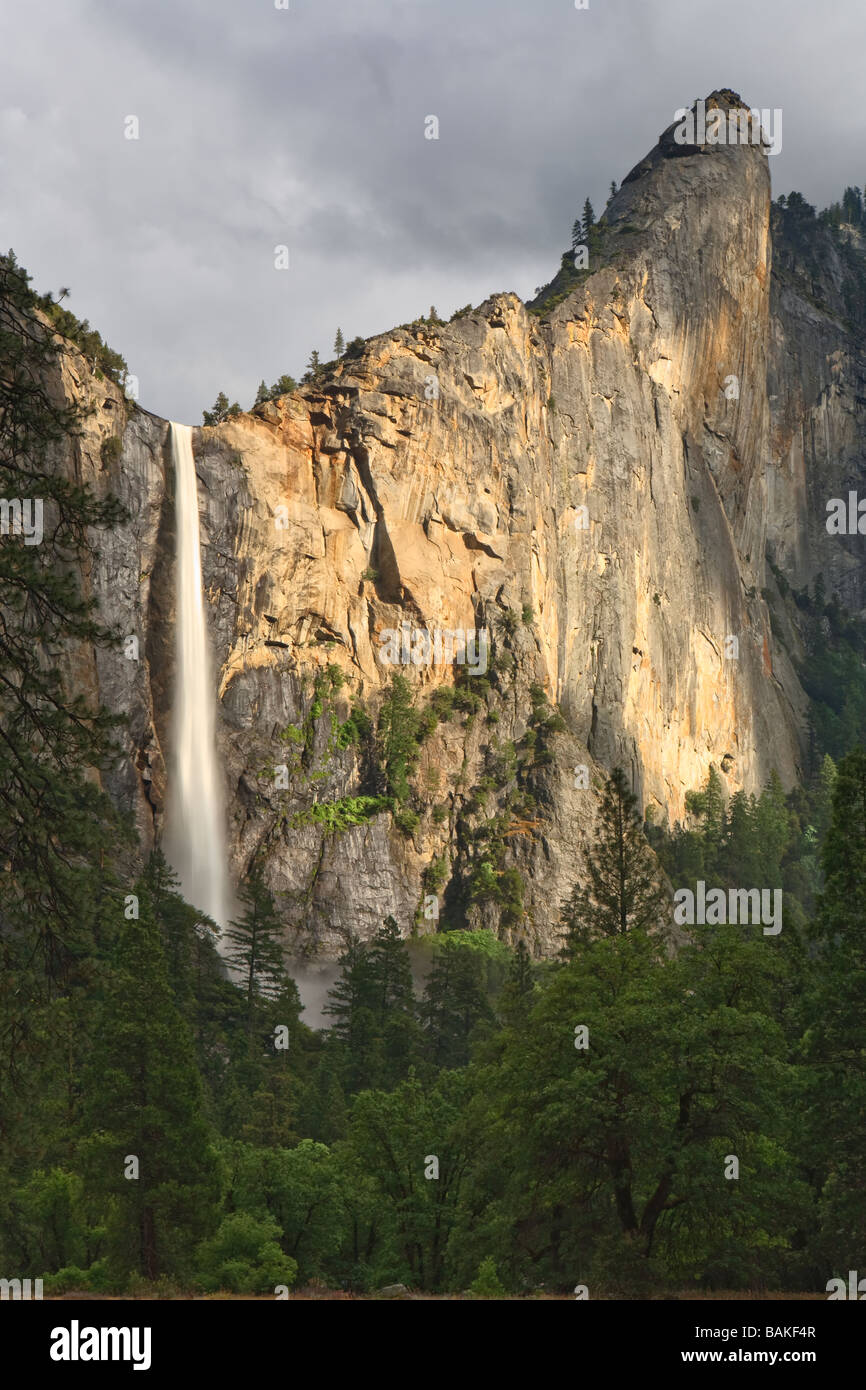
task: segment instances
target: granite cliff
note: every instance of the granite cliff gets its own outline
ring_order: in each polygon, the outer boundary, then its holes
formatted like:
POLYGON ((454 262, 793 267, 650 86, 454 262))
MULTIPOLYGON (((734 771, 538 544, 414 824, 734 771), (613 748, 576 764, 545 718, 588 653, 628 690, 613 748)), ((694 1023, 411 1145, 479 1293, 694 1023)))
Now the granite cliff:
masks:
MULTIPOLYGON (((228 855, 236 878, 261 854, 295 955, 334 956, 351 930, 367 938, 390 913, 407 933, 449 925, 489 925, 545 954, 555 949, 557 907, 576 879, 603 772, 620 763, 656 819, 682 819, 687 795, 716 767, 730 790, 757 791, 774 769, 789 787, 804 767, 806 698, 796 671, 802 645, 783 581, 802 588, 820 574, 857 611, 866 602, 856 539, 826 535, 825 500, 858 483, 863 467, 864 360, 858 333, 864 300, 855 262, 828 236, 805 255, 771 201, 768 155, 761 145, 680 147, 669 129, 609 202, 584 272, 569 258, 532 304, 504 292, 447 323, 416 322, 367 340, 296 392, 194 435, 206 593, 219 680, 219 740, 229 804, 228 855), (444 664, 393 666, 380 660, 384 630, 487 630, 491 647, 486 673, 444 664), (389 769, 387 740, 375 732, 383 704, 418 756, 389 769), (408 712, 393 695, 393 672, 409 679, 415 703, 408 712)), ((89 583, 122 633, 139 637, 138 661, 120 651, 77 654, 76 677, 129 718, 128 757, 110 778, 112 793, 134 817, 145 847, 163 830, 173 650, 173 492, 166 424, 96 379, 71 347, 63 359, 63 390, 93 409, 70 466, 127 504, 130 523, 101 540, 89 583)), ((726 109, 732 93, 708 99, 726 109)))

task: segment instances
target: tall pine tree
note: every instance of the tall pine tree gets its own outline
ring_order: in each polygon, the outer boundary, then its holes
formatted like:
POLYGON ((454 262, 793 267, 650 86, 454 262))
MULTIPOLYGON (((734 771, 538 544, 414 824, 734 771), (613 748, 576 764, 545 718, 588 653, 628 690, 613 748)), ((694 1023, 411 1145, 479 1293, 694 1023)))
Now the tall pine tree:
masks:
POLYGON ((194 1245, 212 1230, 219 1197, 218 1164, 209 1128, 202 1115, 203 1096, 190 1033, 174 1002, 147 884, 141 879, 136 887, 140 918, 125 922, 117 944, 100 1011, 99 1025, 84 1079, 83 1154, 90 1193, 106 1210, 111 1262, 120 1277, 133 1271, 152 1281, 164 1274, 183 1274, 191 1268, 194 1245))
POLYGON ((634 929, 649 930, 660 924, 665 911, 666 897, 660 885, 658 868, 637 814, 637 799, 629 789, 622 768, 616 768, 607 780, 602 797, 599 831, 593 847, 586 852, 586 877, 576 885, 563 911, 562 920, 566 930, 565 954, 572 955, 583 941, 603 936, 615 936, 634 929))

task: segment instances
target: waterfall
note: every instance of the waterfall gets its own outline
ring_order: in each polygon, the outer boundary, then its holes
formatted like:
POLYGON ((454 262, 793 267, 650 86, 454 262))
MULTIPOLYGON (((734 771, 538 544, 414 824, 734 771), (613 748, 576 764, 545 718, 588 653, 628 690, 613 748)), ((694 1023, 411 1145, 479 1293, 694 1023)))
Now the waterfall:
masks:
POLYGON ((222 788, 217 758, 215 732, 216 695, 206 628, 200 551, 197 485, 190 426, 170 423, 175 482, 176 530, 176 658, 171 753, 169 769, 166 853, 179 878, 185 899, 224 927, 229 904, 222 788))

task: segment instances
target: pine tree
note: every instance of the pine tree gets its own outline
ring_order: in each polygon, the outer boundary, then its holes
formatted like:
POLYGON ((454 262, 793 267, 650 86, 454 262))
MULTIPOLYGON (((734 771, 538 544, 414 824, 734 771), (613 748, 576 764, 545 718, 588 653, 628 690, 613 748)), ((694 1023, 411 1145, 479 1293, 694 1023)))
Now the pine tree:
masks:
POLYGON ((329 1031, 338 1046, 337 1056, 345 1091, 350 1093, 371 1085, 371 1076, 382 1064, 381 1041, 377 1025, 379 1010, 375 984, 370 962, 369 948, 353 935, 340 959, 340 975, 328 995, 328 1002, 324 1012, 335 1020, 329 1031))
POLYGON ((761 877, 767 886, 782 886, 782 861, 791 837, 791 819, 782 785, 777 773, 773 771, 767 784, 757 801, 755 825, 761 877))
POLYGON ((703 857, 703 873, 710 879, 714 879, 726 836, 726 821, 723 783, 715 767, 710 766, 705 787, 699 792, 689 794, 686 799, 687 809, 699 818, 703 857))
POLYGON ((345 349, 345 342, 341 328, 338 327, 335 338, 334 347, 334 352, 336 357, 339 358, 343 356, 345 349))
POLYGON ((218 1052, 228 1030, 236 1026, 238 990, 226 980, 224 966, 216 945, 221 930, 183 899, 178 878, 158 847, 150 855, 143 876, 162 943, 168 977, 176 1003, 193 1034, 197 1044, 199 1065, 207 1070, 214 1053, 218 1052))
POLYGON ((589 241, 590 230, 595 224, 595 217, 593 207, 588 197, 584 204, 582 219, 582 237, 585 242, 589 241))
POLYGON ((190 1270, 193 1245, 212 1230, 219 1196, 218 1166, 207 1124, 202 1117, 203 1097, 190 1035, 172 997, 162 947, 146 881, 138 881, 139 919, 124 923, 106 985, 97 1030, 84 1079, 84 1139, 82 1145, 89 1190, 107 1206, 112 1263, 120 1274, 136 1271, 148 1279, 190 1270), (133 1159, 137 1162, 137 1176, 128 1176, 133 1159))
POLYGON ((237 402, 230 404, 228 398, 224 392, 220 391, 211 410, 203 412, 203 422, 205 426, 214 426, 240 414, 241 408, 237 402))
POLYGON ((381 1041, 382 1071, 379 1077, 370 1076, 369 1084, 390 1087, 405 1077, 417 1051, 419 1033, 416 1018, 411 966, 407 945, 393 916, 388 916, 370 944, 368 955, 371 998, 376 1010, 376 1032, 381 1041))
POLYGON ((573 224, 571 236, 571 242, 572 250, 575 250, 579 244, 583 243, 584 237, 582 223, 580 217, 577 217, 573 224))
MULTIPOLYGON (((0 259, 0 498, 41 500, 43 543, 25 544, 25 534, 9 534, 0 541, 0 728, 0 859, 4 872, 3 906, 4 930, 0 931, 0 962, 20 945, 32 957, 34 941, 48 976, 58 979, 81 953, 82 942, 73 943, 74 927, 93 898, 87 883, 103 850, 111 846, 119 831, 111 804, 83 769, 104 767, 112 754, 118 719, 71 689, 61 676, 71 644, 90 643, 102 648, 116 645, 117 634, 97 619, 95 599, 86 595, 81 579, 99 542, 94 533, 117 525, 127 514, 115 499, 99 500, 88 486, 58 465, 58 457, 68 454, 81 430, 82 410, 59 401, 51 378, 59 369, 59 347, 37 312, 51 306, 31 291, 28 276, 11 251, 0 259), (10 929, 14 920, 29 936, 26 944, 10 929)), ((37 526, 36 503, 32 505, 31 526, 37 526)))
POLYGON ((726 883, 733 885, 758 886, 761 877, 760 873, 756 823, 757 808, 754 796, 748 797, 741 789, 732 796, 728 809, 724 850, 719 860, 719 868, 726 883))
POLYGON ((430 308, 428 318, 428 322, 432 324, 436 324, 440 321, 435 306, 431 305, 430 308))
POLYGON ((815 959, 816 981, 810 1004, 805 1046, 812 1066, 807 1129, 811 1142, 810 1160, 818 1175, 822 1229, 815 1242, 819 1256, 838 1269, 857 1268, 854 1262, 866 1236, 862 1197, 866 1176, 866 1080, 863 1062, 866 1051, 866 749, 858 747, 839 761, 834 785, 832 819, 821 857, 825 879, 814 930, 818 952, 815 959))
POLYGON ((259 384, 256 395, 254 405, 257 406, 264 403, 269 399, 270 395, 266 382, 262 379, 259 384))
POLYGON ((615 181, 611 181, 609 198, 612 200, 615 196, 617 192, 617 185, 615 181))
POLYGON ((492 1024, 494 1016, 483 983, 483 961, 478 952, 463 944, 452 940, 445 934, 436 945, 433 965, 428 977, 420 1009, 429 1058, 437 1068, 452 1068, 466 1066, 470 1059, 471 1044, 477 1032, 492 1024))
POLYGON ((599 832, 594 845, 586 854, 587 871, 585 881, 577 885, 564 908, 562 920, 566 930, 565 954, 572 955, 582 942, 601 936, 614 936, 636 929, 647 931, 658 925, 665 910, 666 897, 660 885, 657 865, 636 812, 637 799, 629 789, 622 768, 616 768, 607 780, 602 797, 599 832))
POLYGON ((318 349, 311 352, 310 358, 306 370, 302 379, 303 383, 315 383, 322 370, 318 349))
POLYGON ((528 949, 524 940, 519 939, 502 994, 500 1004, 502 1015, 507 1023, 514 1025, 524 1020, 528 1015, 534 992, 534 985, 532 964, 528 949))
POLYGON ((380 760, 387 792, 402 804, 410 795, 409 778, 416 765, 419 748, 420 715, 414 706, 412 688, 407 679, 394 672, 389 690, 380 708, 377 732, 377 740, 380 760))
POLYGON ((246 882, 238 892, 244 911, 239 921, 232 921, 226 934, 229 946, 225 956, 237 973, 246 998, 247 1033, 251 1043, 261 1002, 275 996, 284 987, 286 979, 281 942, 283 925, 276 910, 272 894, 265 884, 261 867, 254 863, 246 882))
POLYGON ((411 968, 406 943, 393 916, 389 915, 377 932, 368 950, 369 975, 371 984, 371 996, 375 1001, 378 1012, 378 1021, 383 1022, 392 1011, 412 1014, 414 1002, 411 968))

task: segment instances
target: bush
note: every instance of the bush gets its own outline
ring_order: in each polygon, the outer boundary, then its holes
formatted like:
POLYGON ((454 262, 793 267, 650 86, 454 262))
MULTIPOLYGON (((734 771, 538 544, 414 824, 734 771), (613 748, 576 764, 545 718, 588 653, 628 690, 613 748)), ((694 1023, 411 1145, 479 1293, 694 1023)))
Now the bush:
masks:
POLYGON ((405 808, 394 813, 393 819, 396 827, 404 834, 408 836, 414 833, 420 822, 420 816, 415 812, 405 808))
POLYGON ((417 761, 420 739, 423 735, 419 713, 413 706, 412 690, 406 678, 396 673, 392 677, 390 688, 381 706, 378 724, 378 743, 381 763, 390 795, 401 803, 409 798, 409 777, 413 774, 417 761))
POLYGON ((468 1290, 473 1297, 491 1299, 504 1296, 505 1290, 498 1277, 495 1261, 492 1256, 487 1256, 480 1263, 476 1277, 468 1290))
POLYGON ((198 1255, 199 1283, 204 1290, 210 1292, 226 1289, 236 1293, 272 1293, 277 1285, 292 1286, 297 1276, 297 1262, 281 1251, 278 1242, 282 1232, 276 1221, 270 1217, 257 1218, 247 1212, 236 1212, 224 1218, 214 1237, 200 1245, 198 1255))
POLYGON ((120 459, 122 452, 122 442, 119 437, 115 436, 103 441, 100 450, 100 455, 102 463, 107 467, 115 463, 120 459))
POLYGON ((306 810, 298 813, 293 818, 293 826, 297 827, 307 824, 320 824, 330 833, 342 833, 352 826, 363 824, 377 814, 389 808, 391 804, 390 798, 376 796, 344 797, 338 800, 317 802, 306 810))

